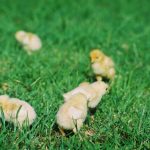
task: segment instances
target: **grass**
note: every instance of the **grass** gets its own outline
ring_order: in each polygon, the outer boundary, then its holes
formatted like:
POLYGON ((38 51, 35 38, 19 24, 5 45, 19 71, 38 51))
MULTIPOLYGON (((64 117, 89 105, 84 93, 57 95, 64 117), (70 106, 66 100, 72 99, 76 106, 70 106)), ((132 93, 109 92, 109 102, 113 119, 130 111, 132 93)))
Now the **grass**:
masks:
POLYGON ((104 0, 82 0, 78 1, 60 0, 56 1, 52 0, 28 0, 24 1, 16 0, 1 0, 0 9, 0 44, 0 94, 5 94, 25 100, 31 104, 36 110, 38 117, 32 128, 28 130, 19 131, 10 124, 3 125, 0 129, 0 149, 53 149, 99 149, 150 149, 150 69, 149 63, 150 57, 150 29, 149 25, 150 21, 149 15, 150 1, 126 0, 118 0, 114 1, 104 0), (62 94, 72 89, 83 81, 88 81, 93 82, 92 73, 90 66, 89 53, 92 48, 101 48, 103 51, 114 59, 116 66, 117 76, 109 93, 103 97, 102 101, 96 109, 94 124, 91 120, 89 114, 84 125, 79 134, 66 137, 62 137, 57 130, 55 123, 55 116, 59 107, 63 102, 62 94), (41 51, 30 56, 19 46, 14 37, 15 32, 21 29, 36 33, 41 37, 43 44, 41 51), (94 132, 94 136, 89 136, 85 135, 86 130, 94 132), (3 90, 2 86, 5 82, 9 85, 8 90, 3 90))

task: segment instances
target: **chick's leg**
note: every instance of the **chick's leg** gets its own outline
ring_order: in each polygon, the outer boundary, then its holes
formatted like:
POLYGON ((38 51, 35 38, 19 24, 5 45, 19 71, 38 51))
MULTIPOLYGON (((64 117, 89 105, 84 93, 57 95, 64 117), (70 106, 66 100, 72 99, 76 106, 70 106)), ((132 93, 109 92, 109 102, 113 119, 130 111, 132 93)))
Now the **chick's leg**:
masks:
POLYGON ((78 119, 77 122, 77 123, 74 129, 73 130, 74 134, 75 133, 80 130, 80 129, 83 125, 83 120, 82 119, 78 119))
POLYGON ((74 127, 73 132, 76 133, 77 131, 76 127, 75 129, 74 127))
POLYGON ((59 130, 63 137, 64 136, 66 135, 63 129, 64 128, 59 127, 59 130))
POLYGON ((78 120, 77 121, 77 126, 78 132, 80 129, 83 125, 83 121, 84 120, 80 119, 78 120))
POLYGON ((90 119, 91 117, 91 122, 93 123, 95 119, 93 114, 92 116, 91 114, 90 119))
POLYGON ((97 82, 98 81, 102 81, 102 77, 100 75, 96 75, 97 82))

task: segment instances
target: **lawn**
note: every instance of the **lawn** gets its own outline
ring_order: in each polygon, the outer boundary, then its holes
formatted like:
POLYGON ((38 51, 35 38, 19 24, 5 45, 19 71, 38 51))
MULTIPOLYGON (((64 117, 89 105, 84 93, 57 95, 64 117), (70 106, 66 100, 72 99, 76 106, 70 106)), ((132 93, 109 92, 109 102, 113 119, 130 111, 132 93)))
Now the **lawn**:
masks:
POLYGON ((150 149, 150 16, 150 0, 145 0, 141 1, 135 0, 117 0, 113 1, 107 0, 82 0, 78 1, 60 0, 23 0, 0 0, 0 81, 0 94, 7 94, 13 97, 17 97, 30 103, 35 109, 38 116, 31 129, 21 131, 7 123, 2 125, 0 129, 0 150, 23 149, 40 149, 44 150, 49 149, 91 150, 108 149, 112 150, 115 149, 150 149), (89 114, 84 125, 78 134, 70 134, 66 137, 61 136, 55 123, 55 116, 60 106, 63 102, 62 94, 78 86, 78 84, 84 81, 94 82, 92 71, 90 66, 89 53, 92 48, 100 48, 108 55, 112 57, 115 63, 117 75, 112 84, 111 90, 103 97, 94 114, 95 118, 94 123, 91 119, 89 114), (16 41, 14 37, 15 32, 21 29, 35 33, 41 37, 43 44, 41 51, 29 56, 16 41), (3 89, 4 83, 8 84, 8 90, 3 89), (92 135, 86 135, 87 131, 92 133, 92 135))

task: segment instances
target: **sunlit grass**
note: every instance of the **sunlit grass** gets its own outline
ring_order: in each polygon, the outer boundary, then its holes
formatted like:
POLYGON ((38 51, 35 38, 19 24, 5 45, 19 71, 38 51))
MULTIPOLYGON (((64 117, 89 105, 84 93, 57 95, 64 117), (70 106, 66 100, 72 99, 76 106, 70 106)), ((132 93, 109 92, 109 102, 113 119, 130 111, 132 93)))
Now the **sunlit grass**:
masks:
POLYGON ((16 0, 1 0, 0 9, 0 30, 1 34, 0 39, 0 94, 8 94, 12 97, 16 97, 28 101, 35 109, 38 117, 30 130, 25 130, 21 131, 9 124, 2 125, 0 129, 0 149, 81 149, 145 149, 150 149, 150 97, 150 67, 149 65, 150 55, 149 51, 150 47, 150 31, 148 14, 150 7, 150 1, 143 1, 139 2, 135 0, 129 1, 113 1, 105 0, 100 1, 84 0, 79 1, 51 0, 28 0, 24 1, 16 0), (59 107, 63 102, 62 94, 74 88, 82 81, 93 81, 89 58, 89 53, 92 48, 100 48, 107 54, 112 57, 116 65, 117 75, 115 80, 109 93, 104 96, 95 113, 95 119, 93 123, 89 116, 79 134, 66 137, 62 137, 59 133, 55 124, 55 116, 59 107), (21 29, 36 33, 40 36, 43 42, 43 48, 38 52, 30 56, 19 46, 14 37, 15 32, 21 29), (84 135, 87 130, 91 130, 94 134, 91 136, 84 135), (7 83, 9 88, 5 91, 2 87, 3 83, 7 83))

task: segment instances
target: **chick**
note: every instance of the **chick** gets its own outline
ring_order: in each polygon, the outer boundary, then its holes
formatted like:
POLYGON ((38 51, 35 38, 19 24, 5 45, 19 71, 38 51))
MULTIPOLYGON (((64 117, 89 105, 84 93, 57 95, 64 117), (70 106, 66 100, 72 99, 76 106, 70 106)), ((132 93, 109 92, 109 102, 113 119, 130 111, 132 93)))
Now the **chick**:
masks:
POLYGON ((67 101, 71 99, 69 98, 76 94, 80 93, 84 94, 87 98, 88 99, 90 95, 84 90, 84 87, 86 87, 91 83, 87 82, 84 82, 82 83, 76 88, 69 92, 63 94, 64 101, 67 101))
POLYGON ((16 32, 15 36, 17 41, 21 43, 22 44, 24 49, 29 53, 27 54, 30 54, 35 51, 39 50, 42 46, 42 43, 39 37, 35 34, 28 32, 23 31, 20 31, 16 32))
POLYGON ((35 119, 36 118, 36 114, 34 110, 27 102, 19 100, 20 99, 12 98, 8 97, 10 96, 5 95, 1 95, 0 98, 0 107, 1 109, 0 114, 0 118, 4 117, 6 121, 11 122, 16 126, 20 127, 20 128, 24 126, 24 125, 27 126, 31 125, 35 119))
POLYGON ((64 94, 63 96, 65 101, 69 101, 70 99, 70 97, 72 97, 76 94, 81 93, 86 96, 86 97, 88 100, 88 107, 91 108, 95 108, 99 103, 102 97, 106 92, 108 87, 108 83, 107 85, 106 83, 102 81, 98 81, 91 84, 87 83, 82 83, 78 86, 80 87, 78 87, 69 92, 64 94))
POLYGON ((108 83, 107 85, 106 83, 102 81, 98 81, 96 82, 95 82, 90 85, 92 89, 93 88, 96 92, 96 96, 93 98, 89 100, 88 105, 89 108, 94 108, 98 105, 101 100, 103 96, 107 91, 108 87, 108 83))
POLYGON ((107 78, 111 80, 114 78, 115 74, 114 62, 113 61, 110 57, 106 56, 103 52, 97 49, 95 49, 91 51, 90 55, 92 66, 92 68, 94 72, 96 75, 97 80, 102 80, 102 76, 103 77, 107 78))
POLYGON ((79 93, 77 94, 76 94, 72 97, 60 107, 58 112, 56 116, 57 122, 58 125, 62 132, 64 130, 62 129, 69 130, 73 130, 74 134, 75 133, 80 130, 80 129, 82 126, 84 121, 85 121, 87 114, 87 100, 86 96, 80 93, 79 93))

